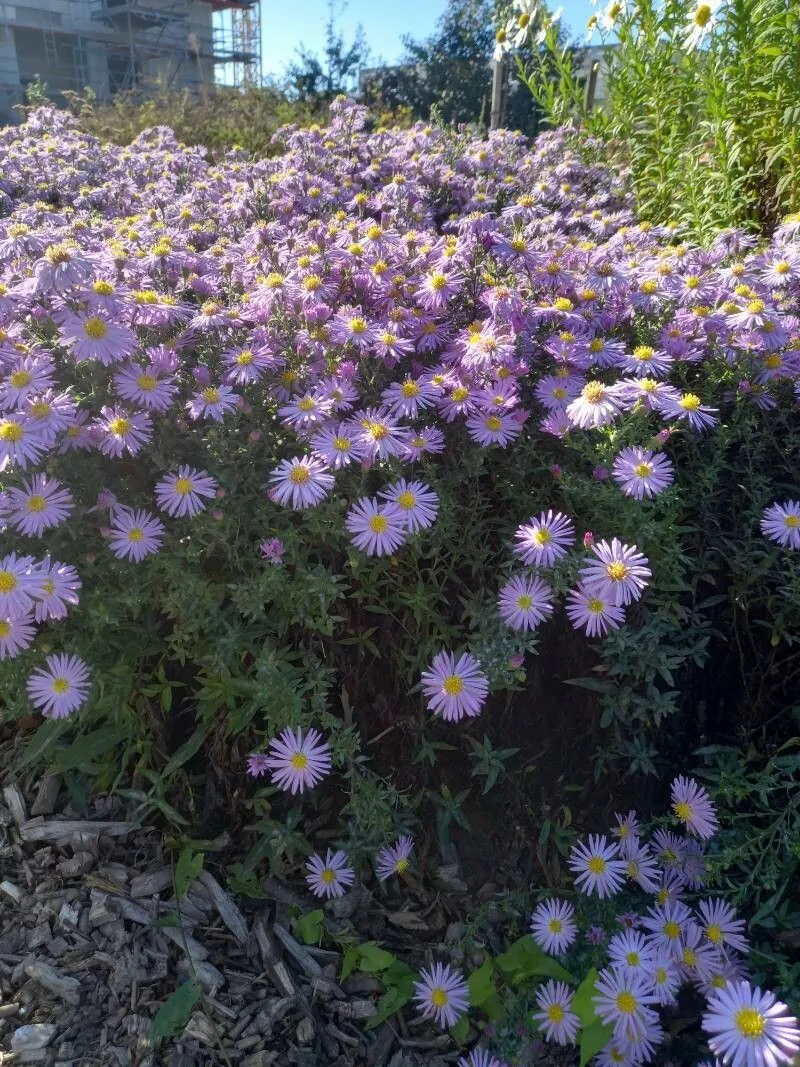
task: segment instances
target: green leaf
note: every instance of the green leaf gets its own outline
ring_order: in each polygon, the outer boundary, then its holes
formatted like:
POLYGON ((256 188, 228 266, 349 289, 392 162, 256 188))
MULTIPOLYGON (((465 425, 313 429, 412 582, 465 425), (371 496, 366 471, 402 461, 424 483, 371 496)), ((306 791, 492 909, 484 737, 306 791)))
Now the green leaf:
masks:
POLYGON ((599 975, 595 968, 591 968, 577 988, 572 1001, 572 1010, 578 1017, 583 1027, 587 1027, 598 1020, 594 1009, 593 998, 595 991, 595 985, 599 975))
POLYGON ((54 743, 68 728, 68 721, 64 719, 49 719, 39 726, 30 742, 26 747, 23 755, 16 765, 16 769, 20 771, 30 764, 38 761, 53 748, 54 743))
POLYGON ((306 945, 319 944, 321 938, 324 925, 324 912, 320 909, 316 909, 301 916, 295 920, 294 927, 294 931, 298 938, 306 945))
POLYGON ((469 1018, 465 1013, 450 1029, 450 1034, 457 1042, 462 1043, 468 1038, 470 1029, 469 1018))
POLYGON ((381 948, 374 940, 363 944, 358 947, 359 955, 358 969, 368 974, 379 974, 387 970, 397 962, 396 957, 390 952, 381 948))
POLYGON ((197 727, 191 736, 176 751, 165 766, 162 777, 167 778, 197 753, 205 740, 208 730, 206 724, 197 727))
POLYGON ((508 950, 496 959, 496 964, 506 978, 514 984, 519 984, 532 976, 546 976, 573 984, 574 978, 557 961, 543 952, 536 944, 530 935, 525 935, 512 944, 508 950))
POLYGON ((118 726, 111 725, 102 727, 77 739, 65 749, 58 752, 53 762, 54 770, 62 772, 79 768, 96 757, 105 753, 117 745, 127 735, 118 726))
POLYGON ((153 1044, 164 1038, 174 1037, 181 1033, 189 1020, 196 1005, 202 997, 202 986, 197 979, 191 978, 178 987, 159 1008, 152 1022, 150 1037, 153 1044))
POLYGON ((613 1025, 600 1022, 598 1020, 583 1028, 580 1037, 580 1067, 585 1067, 591 1058, 605 1047, 612 1038, 614 1030, 613 1025))
POLYGON ((476 1007, 482 1007, 486 1000, 490 998, 495 992, 494 975, 494 967, 492 961, 488 960, 468 977, 468 984, 470 996, 470 1004, 476 1007))
POLYGON ((343 958, 339 980, 344 981, 357 967, 359 959, 359 946, 350 946, 346 951, 343 958))
POLYGON ((483 1012, 492 1022, 499 1023, 505 1018, 506 1012, 505 1005, 498 993, 495 992, 482 1003, 481 1008, 483 1012))
POLYGON ((151 924, 153 928, 167 928, 180 927, 181 924, 179 916, 174 912, 170 912, 155 918, 151 924))
POLYGON ((204 860, 204 853, 195 850, 190 846, 184 846, 179 854, 175 867, 174 876, 176 897, 181 900, 186 894, 191 883, 196 879, 203 868, 204 860))

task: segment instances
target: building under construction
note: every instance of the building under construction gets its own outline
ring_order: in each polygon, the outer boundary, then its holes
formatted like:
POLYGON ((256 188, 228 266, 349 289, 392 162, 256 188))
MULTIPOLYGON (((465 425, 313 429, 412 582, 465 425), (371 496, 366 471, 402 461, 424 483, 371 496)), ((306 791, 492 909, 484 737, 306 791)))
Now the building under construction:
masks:
POLYGON ((22 101, 26 86, 38 80, 45 84, 52 99, 65 91, 80 91, 89 86, 101 101, 119 91, 156 85, 196 89, 219 82, 239 86, 261 83, 261 53, 260 0, 28 0, 24 3, 0 2, 0 123, 12 120, 13 105, 22 101))

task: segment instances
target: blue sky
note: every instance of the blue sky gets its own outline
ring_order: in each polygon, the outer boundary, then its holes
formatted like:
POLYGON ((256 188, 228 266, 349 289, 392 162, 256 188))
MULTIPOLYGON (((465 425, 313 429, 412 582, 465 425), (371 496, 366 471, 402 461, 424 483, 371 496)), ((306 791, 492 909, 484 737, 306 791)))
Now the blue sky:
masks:
MULTIPOLYGON (((360 22, 363 27, 374 64, 381 59, 391 63, 403 53, 401 38, 407 34, 420 38, 430 35, 437 20, 446 9, 449 0, 348 0, 337 21, 338 28, 348 43, 360 22)), ((294 59, 297 47, 302 42, 311 52, 321 52, 324 45, 328 7, 327 0, 262 0, 262 45, 264 72, 281 76, 286 65, 294 59)), ((565 22, 576 34, 582 30, 592 9, 588 0, 563 0, 565 22)), ((558 0, 551 0, 549 7, 556 9, 558 0)))

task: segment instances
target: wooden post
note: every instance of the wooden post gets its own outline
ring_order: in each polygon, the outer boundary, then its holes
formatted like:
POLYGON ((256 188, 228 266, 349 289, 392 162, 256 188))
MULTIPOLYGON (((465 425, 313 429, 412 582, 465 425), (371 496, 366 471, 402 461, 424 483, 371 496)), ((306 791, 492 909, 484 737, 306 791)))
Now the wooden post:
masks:
POLYGON ((502 121, 503 102, 505 83, 505 67, 504 58, 493 60, 492 93, 490 119, 490 130, 499 129, 502 121))
POLYGON ((590 65, 585 88, 584 109, 587 114, 591 111, 594 105, 595 99, 599 68, 599 62, 594 60, 590 65))

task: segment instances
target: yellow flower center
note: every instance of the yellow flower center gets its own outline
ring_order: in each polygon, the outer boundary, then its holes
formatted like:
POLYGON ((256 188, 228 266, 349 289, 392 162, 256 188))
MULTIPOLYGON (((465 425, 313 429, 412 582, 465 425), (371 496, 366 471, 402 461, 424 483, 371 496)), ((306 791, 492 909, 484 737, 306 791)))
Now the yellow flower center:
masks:
POLYGON ((123 417, 119 417, 111 420, 109 424, 109 430, 114 436, 123 437, 130 431, 130 419, 123 417))
POLYGON ((44 497, 40 495, 33 495, 28 498, 26 506, 28 511, 36 513, 43 511, 46 506, 46 501, 44 497))
POLYGON ((406 510, 409 510, 414 508, 416 504, 416 496, 411 490, 406 490, 398 495, 396 502, 400 507, 406 510))
POLYGON ((24 435, 24 430, 20 424, 10 421, 5 420, 0 422, 0 439, 12 443, 20 442, 24 435))
POLYGON ((607 866, 606 862, 601 856, 592 856, 588 863, 588 869, 592 874, 599 875, 603 874, 606 870, 607 866))
POLYGON ((349 327, 352 333, 359 334, 366 332, 367 328, 367 323, 365 319, 361 317, 354 317, 349 320, 349 327))
POLYGON ((533 605, 533 600, 528 594, 522 594, 517 599, 517 605, 521 610, 528 611, 533 605))
POLYGON ((68 248, 64 245, 49 245, 45 252, 45 257, 52 265, 56 266, 71 261, 72 257, 68 248))
POLYGON ((395 867, 395 871, 398 873, 403 873, 409 869, 410 864, 408 858, 401 858, 396 862, 395 867))
POLYGON ((520 29, 526 29, 530 22, 530 15, 526 13, 522 13, 517 20, 517 24, 520 29))
POLYGON ((634 472, 638 478, 645 478, 651 475, 653 470, 652 465, 646 462, 641 462, 634 467, 634 472))
POLYGON ((157 380, 155 376, 147 374, 142 374, 137 379, 137 385, 141 391, 148 392, 154 390, 157 384, 157 380))
POLYGON ((694 23, 701 28, 703 28, 707 25, 711 18, 712 13, 711 8, 708 4, 700 4, 694 12, 694 23))
POLYGON ((561 932, 563 928, 562 921, 556 918, 554 918, 549 921, 548 925, 548 929, 550 933, 557 934, 561 932))
POLYGON ((0 593, 5 594, 12 592, 17 586, 17 579, 13 573, 4 570, 0 572, 0 593))
POLYGON ((560 297, 554 301, 554 308, 562 312, 568 312, 572 310, 574 306, 572 301, 568 298, 564 297, 560 297))
POLYGON ((431 287, 438 292, 442 291, 447 285, 447 277, 443 274, 439 272, 434 272, 429 279, 431 287))
POLYGON ((590 352, 595 353, 603 351, 605 347, 605 343, 603 339, 599 338, 595 338, 590 341, 588 348, 590 352))
POLYGON ((448 995, 445 989, 436 986, 431 992, 430 996, 431 998, 431 1002, 436 1008, 441 1008, 447 1005, 448 1001, 448 995))
POLYGON ((494 415, 490 415, 485 421, 485 425, 487 429, 493 432, 499 431, 502 427, 502 420, 498 417, 494 415))
POLYGON ((637 1010, 637 1001, 634 995, 626 991, 619 993, 616 999, 617 1009, 624 1014, 631 1014, 637 1010))
POLYGON ((709 924, 706 928, 705 932, 706 936, 712 943, 719 944, 722 942, 723 938, 721 927, 717 924, 709 924))
POLYGON ((87 337, 94 340, 98 340, 104 338, 108 331, 106 323, 102 320, 96 317, 91 317, 84 323, 84 331, 87 337))
POLYGON ((303 397, 298 403, 298 407, 300 411, 307 412, 315 409, 316 405, 316 401, 310 397, 303 397))
POLYGON ((639 346, 634 349, 633 354, 634 358, 641 362, 648 362, 655 356, 655 350, 649 346, 639 346))
POLYGON ((679 938, 681 933, 680 925, 674 921, 667 921, 662 928, 663 934, 670 940, 675 940, 679 938))
POLYGON ((747 309, 748 313, 753 314, 758 314, 763 311, 765 306, 763 302, 759 299, 756 299, 747 304, 747 309))
POLYGON ((370 422, 367 427, 367 431, 370 437, 374 440, 382 440, 387 437, 389 432, 388 428, 385 424, 378 422, 370 422))
POLYGON ((0 638, 4 638, 8 636, 11 632, 11 624, 4 620, 0 620, 0 638))
POLYGON ((737 1029, 742 1037, 751 1038, 759 1038, 764 1034, 766 1018, 759 1012, 752 1008, 745 1008, 736 1013, 734 1021, 737 1029))
POLYGON ((691 806, 688 802, 682 801, 684 802, 678 802, 673 805, 673 810, 676 816, 684 822, 688 822, 693 817, 693 810, 691 806))
POLYGON ((641 286, 641 291, 647 295, 652 295, 658 291, 658 282, 653 279, 648 279, 643 282, 641 286))
POLYGON ((682 960, 685 965, 691 967, 695 967, 697 962, 697 956, 695 951, 689 947, 684 947, 682 954, 682 960))
POLYGON ((105 280, 99 280, 94 282, 92 287, 94 292, 98 295, 105 296, 112 295, 114 291, 114 286, 109 282, 105 280))
POLYGON ((54 678, 51 684, 51 690, 57 694, 62 694, 68 691, 70 687, 69 679, 59 676, 61 677, 54 678))
POLYGON ((295 484, 303 484, 309 481, 310 475, 308 468, 302 465, 294 466, 289 475, 289 480, 295 484))
POLYGON ((206 402, 210 404, 214 404, 218 402, 220 398, 219 391, 216 387, 208 387, 203 390, 201 395, 206 402))
POLYGON ((412 381, 407 381, 402 384, 401 391, 403 398, 414 398, 419 394, 420 390, 418 384, 412 381))
POLYGON ((335 872, 332 868, 326 867, 320 872, 320 879, 324 884, 329 885, 333 884, 335 880, 335 872))
POLYGON ((19 370, 12 373, 9 380, 12 387, 17 388, 22 388, 28 385, 32 379, 32 374, 26 370, 19 370))
POLYGON ((457 403, 463 402, 469 395, 469 390, 465 387, 459 386, 454 388, 451 394, 451 399, 457 403))
POLYGON ((668 977, 668 972, 664 967, 660 967, 656 969, 655 976, 655 982, 657 985, 666 984, 668 977))
POLYGON ((253 352, 249 350, 242 350, 236 357, 236 363, 242 366, 247 366, 252 364, 254 360, 253 352))
POLYGON ((786 528, 794 529, 800 527, 800 516, 790 514, 785 516, 784 520, 784 524, 786 528))
POLYGON ((140 527, 131 527, 128 531, 127 536, 129 541, 133 543, 137 543, 142 541, 144 537, 144 530, 140 527))
POLYGON ((464 689, 464 685, 463 681, 459 676, 453 675, 448 675, 443 682, 443 690, 446 695, 451 696, 456 696, 462 693, 464 689))
POLYGON ((698 410, 701 405, 700 398, 694 394, 686 394, 680 399, 679 404, 684 410, 691 411, 698 410))
POLYGON ((605 394, 605 386, 600 382, 588 382, 583 388, 582 393, 584 399, 590 404, 599 403, 605 394))
POLYGON ((554 1023, 558 1023, 563 1021, 565 1017, 565 1012, 563 1008, 560 1004, 554 1003, 547 1006, 547 1015, 549 1020, 554 1023))
POLYGON ((378 514, 373 516, 369 519, 369 526, 372 531, 377 534, 382 534, 386 532, 389 526, 388 521, 383 515, 378 514))
POLYGON ((192 492, 193 488, 193 483, 189 478, 183 477, 178 477, 174 483, 174 491, 179 495, 183 496, 192 492))
POLYGON ((309 765, 309 757, 303 752, 297 752, 291 757, 289 762, 294 770, 299 771, 305 770, 309 765))
POLYGON ((626 960, 627 964, 633 967, 639 966, 641 962, 641 958, 638 952, 632 951, 626 955, 626 960))
POLYGON ((622 581, 628 576, 629 572, 627 566, 618 560, 607 565, 606 570, 606 574, 611 581, 622 581))

